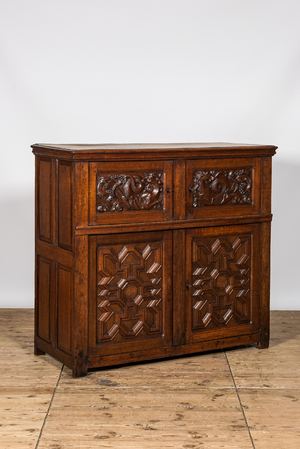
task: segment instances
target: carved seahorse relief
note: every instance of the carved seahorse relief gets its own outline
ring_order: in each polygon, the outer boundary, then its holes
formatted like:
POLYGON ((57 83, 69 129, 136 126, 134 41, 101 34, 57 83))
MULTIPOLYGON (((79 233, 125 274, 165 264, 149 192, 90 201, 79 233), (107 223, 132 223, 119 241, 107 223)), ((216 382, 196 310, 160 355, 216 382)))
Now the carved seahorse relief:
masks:
POLYGON ((97 175, 97 212, 115 212, 135 210, 163 210, 163 172, 159 173, 125 174, 108 175, 104 176, 100 174, 97 175))
POLYGON ((234 204, 252 204, 252 169, 239 169, 237 170, 217 170, 195 171, 193 179, 194 185, 192 189, 193 195, 193 207, 208 206, 216 206, 229 203, 234 204))

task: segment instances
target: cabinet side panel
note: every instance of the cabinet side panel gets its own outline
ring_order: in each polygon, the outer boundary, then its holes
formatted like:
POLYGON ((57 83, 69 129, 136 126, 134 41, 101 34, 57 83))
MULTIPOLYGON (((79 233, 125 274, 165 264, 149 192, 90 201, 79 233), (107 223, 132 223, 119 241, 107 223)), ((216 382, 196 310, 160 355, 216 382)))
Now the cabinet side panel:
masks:
POLYGON ((64 161, 59 161, 58 166, 58 246, 65 249, 72 251, 72 163, 64 161))
POLYGON ((38 256, 37 259, 37 271, 38 275, 37 296, 37 305, 38 309, 37 314, 38 321, 37 326, 37 333, 40 338, 49 342, 50 340, 50 308, 51 286, 51 276, 52 264, 51 260, 38 256))
POLYGON ((261 207, 262 213, 271 213, 271 187, 272 181, 271 177, 272 173, 272 161, 271 157, 267 158, 262 158, 261 163, 261 177, 262 181, 261 198, 261 207))
POLYGON ((72 269, 63 266, 58 263, 57 272, 57 342, 58 348, 70 354, 71 352, 71 323, 72 309, 71 311, 72 303, 72 269))
POLYGON ((45 158, 37 158, 37 186, 38 190, 37 201, 37 216, 38 238, 51 244, 53 240, 53 225, 52 202, 52 196, 53 188, 52 190, 53 177, 52 160, 45 158))
POLYGON ((269 345, 270 321, 270 254, 271 232, 271 223, 262 223, 261 226, 260 242, 261 248, 261 252, 260 256, 261 262, 261 288, 260 319, 261 337, 260 342, 258 346, 260 348, 267 348, 269 345))

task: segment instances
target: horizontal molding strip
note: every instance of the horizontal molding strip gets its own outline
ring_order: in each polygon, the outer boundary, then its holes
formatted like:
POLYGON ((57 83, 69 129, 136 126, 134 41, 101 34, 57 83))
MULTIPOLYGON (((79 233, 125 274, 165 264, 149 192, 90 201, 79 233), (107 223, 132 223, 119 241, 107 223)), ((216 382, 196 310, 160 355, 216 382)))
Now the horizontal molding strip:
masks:
POLYGON ((236 216, 216 218, 217 217, 192 220, 177 220, 161 222, 129 223, 111 224, 87 226, 77 227, 75 230, 75 235, 93 235, 104 234, 121 233, 143 231, 164 230, 186 229, 204 227, 221 226, 235 224, 235 225, 268 222, 272 222, 272 214, 256 214, 258 215, 236 216))

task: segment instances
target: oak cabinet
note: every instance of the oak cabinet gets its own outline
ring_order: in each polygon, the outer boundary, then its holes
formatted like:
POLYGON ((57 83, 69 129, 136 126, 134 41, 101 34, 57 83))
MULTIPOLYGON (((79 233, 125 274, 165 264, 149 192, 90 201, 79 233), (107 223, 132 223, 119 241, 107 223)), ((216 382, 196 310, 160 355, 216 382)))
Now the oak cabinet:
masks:
POLYGON ((32 146, 36 159, 36 258, 35 281, 35 354, 48 353, 71 368, 74 377, 86 375, 88 369, 199 352, 251 343, 255 343, 261 348, 268 347, 269 338, 270 225, 271 221, 271 157, 275 154, 276 146, 217 144, 81 145, 54 145, 36 144, 32 146))

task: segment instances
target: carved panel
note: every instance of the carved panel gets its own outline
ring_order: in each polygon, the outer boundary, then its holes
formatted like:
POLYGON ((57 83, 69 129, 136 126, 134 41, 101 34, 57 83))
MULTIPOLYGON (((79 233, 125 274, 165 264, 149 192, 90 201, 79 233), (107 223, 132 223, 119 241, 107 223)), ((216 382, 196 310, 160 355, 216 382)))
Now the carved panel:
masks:
POLYGON ((193 330, 207 329, 208 330, 218 328, 224 326, 228 327, 250 323, 250 287, 251 265, 251 235, 236 236, 208 237, 193 240, 192 281, 192 322, 193 330))
POLYGON ((192 189, 193 195, 193 208, 204 206, 215 206, 227 204, 252 204, 252 169, 238 169, 236 170, 215 170, 195 171, 193 177, 194 185, 192 189))
POLYGON ((163 172, 157 173, 114 174, 106 175, 97 174, 97 191, 96 195, 97 207, 97 212, 115 212, 141 210, 163 210, 163 172))
POLYGON ((162 285, 163 267, 163 242, 152 242, 148 244, 137 243, 125 245, 103 246, 97 246, 97 295, 98 299, 97 334, 97 342, 120 342, 132 339, 145 339, 150 336, 157 336, 162 335, 163 329, 162 285))

